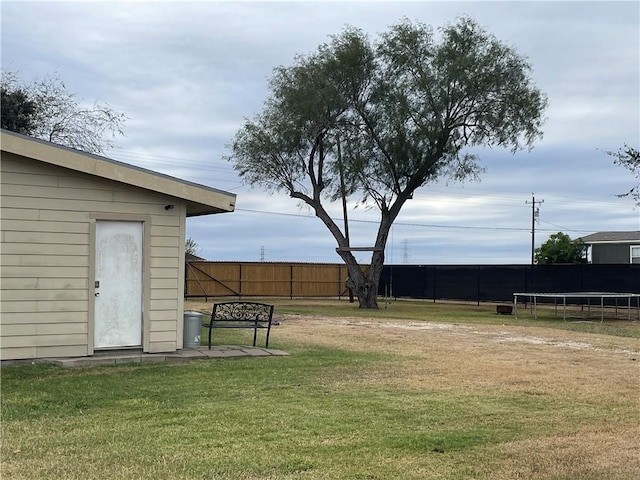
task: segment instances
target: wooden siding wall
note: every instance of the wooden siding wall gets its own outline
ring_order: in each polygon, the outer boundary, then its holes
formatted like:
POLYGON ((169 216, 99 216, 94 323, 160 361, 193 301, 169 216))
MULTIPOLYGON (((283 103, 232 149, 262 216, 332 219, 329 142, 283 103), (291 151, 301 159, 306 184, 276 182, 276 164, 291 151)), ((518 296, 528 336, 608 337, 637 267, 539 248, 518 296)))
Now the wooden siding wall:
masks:
POLYGON ((324 264, 245 262, 220 262, 192 261, 187 263, 185 271, 186 284, 185 289, 187 297, 259 296, 304 297, 333 297, 348 295, 345 283, 348 275, 346 266, 341 264, 324 264))
POLYGON ((117 182, 103 181, 98 178, 3 152, 1 160, 1 230, 0 343, 3 359, 36 358, 55 356, 80 356, 89 354, 91 328, 89 324, 93 279, 89 278, 92 245, 90 231, 91 219, 128 215, 134 218, 150 218, 149 244, 145 253, 145 274, 149 284, 149 298, 145 300, 145 329, 143 336, 146 349, 151 352, 174 351, 182 346, 182 318, 178 319, 184 299, 183 273, 184 269, 184 208, 176 204, 175 210, 165 211, 167 197, 152 194, 117 182))

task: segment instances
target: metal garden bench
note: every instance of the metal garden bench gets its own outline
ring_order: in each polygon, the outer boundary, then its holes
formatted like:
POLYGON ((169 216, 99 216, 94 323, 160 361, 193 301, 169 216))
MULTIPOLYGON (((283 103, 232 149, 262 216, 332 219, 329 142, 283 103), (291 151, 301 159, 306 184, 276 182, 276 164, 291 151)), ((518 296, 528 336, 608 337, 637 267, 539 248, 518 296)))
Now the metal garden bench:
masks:
POLYGON ((211 316, 209 322, 203 322, 203 327, 208 328, 208 348, 211 349, 212 341, 212 333, 213 329, 225 328, 238 329, 236 328, 253 329, 253 346, 256 347, 257 333, 259 329, 265 329, 266 333, 265 348, 268 348, 269 338, 272 321, 274 306, 267 304, 255 302, 230 302, 214 303, 211 316))

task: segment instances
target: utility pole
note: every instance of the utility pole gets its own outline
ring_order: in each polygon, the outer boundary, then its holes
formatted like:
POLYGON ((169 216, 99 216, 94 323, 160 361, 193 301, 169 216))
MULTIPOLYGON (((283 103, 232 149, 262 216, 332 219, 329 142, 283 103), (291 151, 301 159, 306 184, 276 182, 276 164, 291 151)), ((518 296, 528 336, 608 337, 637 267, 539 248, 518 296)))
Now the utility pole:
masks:
POLYGON ((539 200, 536 200, 534 195, 532 192, 532 202, 525 201, 526 204, 531 204, 532 208, 532 224, 531 233, 532 237, 531 244, 531 264, 534 265, 535 261, 535 225, 536 221, 539 216, 539 208, 540 207, 536 206, 541 204, 545 201, 543 199, 539 200))
POLYGON ((408 264, 409 262, 409 246, 408 241, 407 239, 403 239, 403 262, 404 264, 408 264))
POLYGON ((266 247, 262 246, 260 248, 260 261, 263 262, 265 261, 265 248, 266 247))

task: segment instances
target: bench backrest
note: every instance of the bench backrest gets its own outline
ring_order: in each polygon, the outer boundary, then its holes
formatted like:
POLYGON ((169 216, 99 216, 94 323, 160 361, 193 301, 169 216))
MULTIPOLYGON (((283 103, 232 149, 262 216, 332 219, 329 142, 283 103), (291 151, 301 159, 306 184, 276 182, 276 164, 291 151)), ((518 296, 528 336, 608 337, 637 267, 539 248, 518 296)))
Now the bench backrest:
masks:
POLYGON ((214 303, 211 318, 211 322, 224 321, 233 321, 262 322, 271 322, 273 313, 274 306, 272 305, 256 302, 224 302, 220 303, 214 303))

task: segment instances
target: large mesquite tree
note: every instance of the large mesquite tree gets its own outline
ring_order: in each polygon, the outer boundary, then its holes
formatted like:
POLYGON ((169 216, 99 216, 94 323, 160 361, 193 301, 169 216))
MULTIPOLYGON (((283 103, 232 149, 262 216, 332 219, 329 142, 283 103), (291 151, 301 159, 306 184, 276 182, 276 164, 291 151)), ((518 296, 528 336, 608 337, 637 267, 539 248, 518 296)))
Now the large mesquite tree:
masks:
POLYGON ((296 57, 292 66, 276 68, 270 82, 271 93, 261 114, 247 121, 233 139, 229 159, 246 183, 275 191, 283 191, 310 206, 336 239, 338 253, 347 266, 349 274, 347 285, 358 296, 360 308, 377 308, 377 293, 384 260, 384 251, 392 224, 415 190, 444 176, 460 179, 476 176, 481 170, 475 156, 464 151, 465 147, 478 145, 508 147, 514 152, 533 143, 540 136, 546 98, 532 83, 529 64, 514 49, 499 41, 467 17, 441 28, 438 35, 428 25, 402 20, 373 42, 362 30, 349 27, 309 55, 296 57), (368 270, 363 270, 350 250, 348 237, 326 210, 327 202, 354 197, 360 202, 378 207, 380 220, 368 270))

